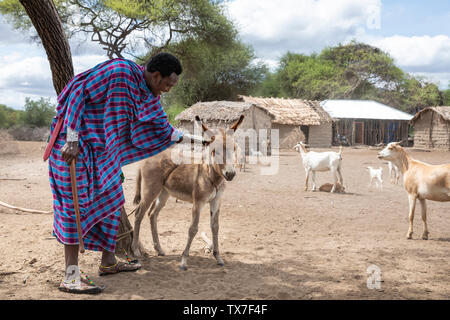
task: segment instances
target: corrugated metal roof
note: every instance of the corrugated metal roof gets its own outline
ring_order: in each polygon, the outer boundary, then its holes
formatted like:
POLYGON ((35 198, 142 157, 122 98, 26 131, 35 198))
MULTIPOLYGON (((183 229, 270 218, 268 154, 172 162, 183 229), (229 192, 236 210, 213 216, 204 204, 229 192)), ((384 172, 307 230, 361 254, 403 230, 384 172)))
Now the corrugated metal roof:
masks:
POLYGON ((393 120, 411 120, 414 116, 389 106, 370 100, 325 100, 321 102, 322 108, 329 113, 332 118, 337 118, 370 119, 393 120))

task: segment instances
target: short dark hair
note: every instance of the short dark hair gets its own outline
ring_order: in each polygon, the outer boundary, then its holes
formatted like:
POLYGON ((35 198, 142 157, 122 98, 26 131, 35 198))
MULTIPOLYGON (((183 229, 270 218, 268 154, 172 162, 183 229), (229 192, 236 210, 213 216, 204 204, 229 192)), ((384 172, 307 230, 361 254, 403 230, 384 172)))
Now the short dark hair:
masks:
POLYGON ((169 53, 158 53, 150 59, 147 65, 147 71, 152 72, 159 71, 163 77, 169 76, 174 72, 179 76, 182 72, 182 67, 180 61, 176 57, 169 53))

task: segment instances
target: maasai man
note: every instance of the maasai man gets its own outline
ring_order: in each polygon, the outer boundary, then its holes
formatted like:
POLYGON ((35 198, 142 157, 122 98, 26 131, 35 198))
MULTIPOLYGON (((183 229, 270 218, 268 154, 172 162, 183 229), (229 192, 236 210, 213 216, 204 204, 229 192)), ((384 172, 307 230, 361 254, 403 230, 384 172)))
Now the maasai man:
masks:
POLYGON ((76 158, 76 172, 82 235, 87 250, 103 251, 99 271, 100 275, 137 270, 142 266, 138 263, 126 263, 115 260, 115 247, 121 211, 125 201, 121 181, 121 167, 156 154, 160 152, 183 139, 184 133, 171 126, 160 102, 160 94, 169 91, 177 82, 182 70, 181 64, 177 58, 167 53, 160 53, 152 58, 144 67, 126 59, 113 59, 100 64, 74 77, 67 85, 58 97, 57 114, 51 126, 52 136, 58 134, 49 157, 49 172, 50 184, 53 194, 54 217, 53 232, 59 242, 64 244, 66 270, 64 279, 60 285, 59 290, 74 293, 98 293, 104 291, 104 286, 95 286, 83 272, 82 276, 78 267, 78 256, 79 244, 71 185, 69 165, 76 158), (63 121, 60 133, 53 132, 60 117, 63 121))

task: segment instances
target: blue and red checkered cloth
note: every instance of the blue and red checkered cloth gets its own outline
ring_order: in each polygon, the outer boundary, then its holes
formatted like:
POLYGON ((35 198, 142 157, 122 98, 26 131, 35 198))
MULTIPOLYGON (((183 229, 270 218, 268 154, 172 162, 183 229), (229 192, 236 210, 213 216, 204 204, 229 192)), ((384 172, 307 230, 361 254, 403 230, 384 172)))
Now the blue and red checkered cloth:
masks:
POLYGON ((54 219, 54 234, 62 244, 78 244, 76 221, 72 197, 69 167, 61 156, 61 149, 65 143, 67 126, 79 133, 79 144, 80 152, 76 164, 78 193, 82 231, 86 249, 98 251, 105 250, 114 252, 120 219, 120 209, 125 201, 120 178, 122 166, 147 158, 164 150, 180 139, 183 133, 170 125, 166 114, 162 108, 159 97, 154 97, 146 84, 144 76, 144 68, 131 61, 123 59, 113 59, 100 64, 74 77, 67 85, 58 97, 57 114, 52 123, 51 132, 55 127, 58 117, 64 117, 64 124, 49 157, 49 171, 50 185, 53 193, 54 219))

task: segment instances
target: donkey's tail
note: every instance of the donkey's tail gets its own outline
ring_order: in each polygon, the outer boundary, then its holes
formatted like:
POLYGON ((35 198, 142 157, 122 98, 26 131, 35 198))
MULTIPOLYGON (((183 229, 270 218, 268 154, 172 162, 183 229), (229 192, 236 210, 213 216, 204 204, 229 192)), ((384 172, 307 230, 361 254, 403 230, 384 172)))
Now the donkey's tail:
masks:
POLYGON ((142 175, 141 170, 142 169, 138 168, 136 180, 136 187, 135 196, 133 202, 136 205, 140 203, 141 199, 141 183, 142 175))

